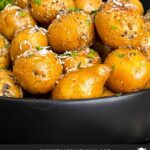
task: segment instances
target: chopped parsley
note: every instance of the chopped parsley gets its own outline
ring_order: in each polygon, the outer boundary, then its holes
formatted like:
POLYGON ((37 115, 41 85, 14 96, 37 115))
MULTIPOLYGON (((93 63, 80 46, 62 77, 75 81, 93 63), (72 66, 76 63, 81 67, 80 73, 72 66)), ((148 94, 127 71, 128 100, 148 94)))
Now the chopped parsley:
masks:
POLYGON ((89 19, 86 19, 86 24, 89 26, 91 22, 89 19))
POLYGON ((78 12, 82 11, 83 10, 75 7, 71 7, 70 9, 69 7, 69 11, 78 12))
POLYGON ((115 66, 113 64, 111 68, 113 73, 114 69, 115 71, 115 66))
POLYGON ((124 58, 125 56, 125 54, 121 53, 120 55, 120 53, 116 55, 120 58, 124 58))
POLYGON ((42 4, 41 3, 41 0, 34 0, 32 1, 38 5, 42 4))
POLYGON ((118 97, 122 95, 122 93, 116 93, 117 98, 118 97))
POLYGON ((41 46, 37 46, 36 49, 39 51, 43 49, 41 46))
POLYGON ((95 57, 96 52, 92 49, 90 49, 90 51, 87 55, 88 57, 94 59, 95 57))
POLYGON ((114 25, 111 25, 111 29, 114 30, 118 29, 118 27, 114 25))
POLYGON ((81 60, 78 65, 78 69, 80 69, 81 65, 81 60))
POLYGON ((21 11, 19 12, 19 16, 24 17, 28 14, 25 13, 27 12, 21 11))
POLYGON ((97 13, 97 10, 95 10, 90 13, 92 15, 97 13))
POLYGON ((77 51, 73 51, 71 52, 67 52, 63 54, 59 54, 59 56, 63 57, 68 56, 75 57, 79 54, 78 53, 77 51))

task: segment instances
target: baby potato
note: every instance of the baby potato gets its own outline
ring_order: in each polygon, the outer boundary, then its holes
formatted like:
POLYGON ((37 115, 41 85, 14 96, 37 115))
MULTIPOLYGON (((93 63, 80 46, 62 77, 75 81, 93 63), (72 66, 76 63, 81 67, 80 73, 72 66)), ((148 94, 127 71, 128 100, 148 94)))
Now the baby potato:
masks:
POLYGON ((9 97, 19 98, 23 98, 23 94, 22 90, 13 74, 11 74, 13 73, 7 70, 1 69, 0 70, 0 96, 9 97))
POLYGON ((114 2, 109 1, 108 3, 104 4, 102 8, 100 10, 96 15, 95 19, 95 23, 97 31, 102 40, 109 46, 113 48, 117 48, 123 46, 135 46, 138 44, 142 37, 143 29, 143 20, 141 15, 129 5, 126 6, 119 2, 114 1, 114 2))
POLYGON ((56 19, 52 22, 48 28, 48 33, 49 43, 54 51, 59 53, 63 53, 67 50, 72 50, 77 49, 83 47, 87 47, 93 44, 94 40, 94 25, 90 15, 80 11, 76 12, 72 11, 71 12, 61 15, 56 19))
POLYGON ((108 97, 115 96, 115 93, 107 88, 105 87, 103 91, 103 97, 108 97))
POLYGON ((62 73, 62 65, 61 65, 59 60, 56 58, 56 54, 53 53, 53 52, 43 48, 44 49, 37 51, 39 50, 34 49, 26 51, 17 58, 13 67, 13 71, 18 81, 23 88, 29 92, 33 94, 44 94, 50 91, 51 90, 62 73))
POLYGON ((92 13, 94 11, 98 10, 100 7, 102 3, 102 0, 74 0, 77 8, 81 9, 82 10, 83 10, 88 13, 92 13))
POLYGON ((145 31, 141 40, 139 44, 139 47, 142 53, 146 56, 149 61, 150 61, 150 32, 147 32, 145 31))
POLYGON ((34 27, 30 26, 31 27, 26 27, 17 32, 11 43, 10 52, 10 56, 12 61, 14 62, 16 60, 17 56, 18 56, 28 50, 34 48, 39 48, 43 46, 48 46, 48 40, 46 32, 48 32, 45 29, 35 26, 34 27))
POLYGON ((140 0, 130 0, 129 2, 135 6, 140 15, 143 15, 144 13, 144 8, 140 0))
POLYGON ((71 72, 63 76, 58 83, 54 88, 52 92, 52 98, 56 100, 60 100, 67 99, 65 100, 75 99, 94 98, 101 97, 103 94, 103 89, 104 85, 110 74, 111 70, 108 66, 100 64, 96 65, 94 65, 94 66, 82 69, 80 69, 74 72, 71 72))
POLYGON ((83 48, 85 49, 82 49, 78 51, 72 51, 70 52, 68 51, 63 54, 60 54, 59 56, 61 59, 63 63, 64 69, 65 74, 67 72, 74 71, 81 68, 84 68, 95 65, 96 64, 100 64, 101 62, 100 58, 97 52, 92 49, 88 48, 83 48))
POLYGON ((56 19, 56 17, 59 12, 59 11, 66 10, 70 8, 72 8, 76 5, 74 5, 74 1, 72 0, 29 0, 29 2, 31 6, 31 11, 32 15, 36 21, 41 22, 39 23, 44 23, 49 24, 55 17, 56 19))
POLYGON ((3 10, 0 12, 0 33, 4 35, 8 40, 12 40, 16 30, 29 25, 35 26, 36 24, 36 23, 31 16, 27 11, 20 8, 16 6, 9 6, 7 7, 3 10))
POLYGON ((16 5, 22 8, 28 8, 29 6, 29 0, 15 0, 15 5, 16 5))
POLYGON ((112 90, 116 92, 126 93, 131 92, 137 91, 143 89, 146 85, 150 78, 150 64, 147 60, 146 58, 139 50, 120 48, 114 51, 109 54, 104 63, 112 68, 112 72, 107 82, 107 86, 112 90))
POLYGON ((8 68, 10 64, 10 60, 9 51, 10 45, 7 39, 5 38, 0 34, 0 68, 8 68))

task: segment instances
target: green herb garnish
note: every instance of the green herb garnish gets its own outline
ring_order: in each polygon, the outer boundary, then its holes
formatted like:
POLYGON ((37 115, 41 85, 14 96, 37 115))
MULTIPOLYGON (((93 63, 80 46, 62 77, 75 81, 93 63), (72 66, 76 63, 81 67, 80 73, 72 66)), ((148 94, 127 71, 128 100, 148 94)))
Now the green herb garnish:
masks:
POLYGON ((111 67, 113 73, 114 69, 115 71, 115 66, 114 65, 111 67))
POLYGON ((5 43, 4 46, 7 50, 10 46, 9 43, 5 43))
POLYGON ((82 11, 83 10, 75 7, 71 7, 70 9, 69 7, 69 11, 78 12, 82 11))
POLYGON ((92 15, 97 13, 97 10, 95 10, 90 13, 92 15))
POLYGON ((0 0, 0 10, 3 10, 7 4, 13 4, 14 2, 14 0, 0 0))
POLYGON ((37 46, 36 49, 39 51, 43 49, 41 46, 37 46))
POLYGON ((111 29, 114 30, 118 29, 118 27, 114 25, 111 25, 111 29))
POLYGON ((124 58, 125 56, 125 54, 121 54, 123 53, 116 55, 120 58, 124 58))
POLYGON ((122 95, 122 93, 116 93, 117 98, 118 97, 122 95))
POLYGON ((38 5, 42 4, 41 3, 41 0, 34 0, 32 1, 38 5))
POLYGON ((87 26, 88 25, 89 26, 91 22, 88 18, 86 21, 87 26))
POLYGON ((21 11, 19 12, 19 16, 24 17, 28 14, 25 13, 27 12, 21 11))
POLYGON ((90 51, 87 55, 88 57, 94 59, 95 57, 96 52, 92 49, 90 49, 90 51))

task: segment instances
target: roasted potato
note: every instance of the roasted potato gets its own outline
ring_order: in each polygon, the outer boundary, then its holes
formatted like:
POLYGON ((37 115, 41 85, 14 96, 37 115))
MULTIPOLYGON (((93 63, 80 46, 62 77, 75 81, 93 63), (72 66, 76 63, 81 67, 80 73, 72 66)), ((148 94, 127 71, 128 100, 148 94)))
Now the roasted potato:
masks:
POLYGON ((35 26, 36 24, 36 23, 33 19, 31 15, 26 11, 16 6, 9 6, 7 7, 3 10, 0 12, 0 33, 4 35, 7 39, 11 41, 12 40, 16 30, 29 25, 35 26))
POLYGON ((74 71, 81 68, 84 68, 95 65, 96 64, 100 64, 101 62, 100 58, 97 52, 92 49, 88 48, 86 48, 76 51, 72 51, 70 52, 68 51, 63 54, 60 54, 59 56, 61 59, 63 63, 64 69, 65 74, 67 72, 74 71))
POLYGON ((9 51, 10 45, 7 39, 0 34, 0 68, 8 68, 10 64, 10 60, 9 51))
POLYGON ((29 0, 29 2, 31 6, 31 11, 32 15, 35 19, 37 21, 41 23, 44 23, 49 24, 55 17, 56 19, 56 17, 59 12, 60 11, 69 9, 74 7, 75 5, 74 6, 74 1, 72 0, 29 0))
POLYGON ((94 66, 82 69, 80 69, 74 72, 71 72, 65 75, 59 80, 57 85, 54 88, 52 92, 52 98, 56 100, 60 100, 67 99, 65 100, 75 99, 94 98, 101 97, 103 94, 103 89, 104 85, 110 74, 111 70, 108 66, 100 64, 96 65, 94 65, 94 66))
POLYGON ((46 30, 42 28, 40 28, 36 26, 32 27, 31 25, 30 27, 26 27, 17 32, 11 43, 10 52, 11 60, 14 62, 16 60, 17 56, 21 54, 30 49, 35 48, 39 48, 44 46, 48 46, 48 40, 46 30))
POLYGON ((112 68, 112 72, 107 82, 107 86, 114 91, 117 92, 125 93, 137 91, 143 89, 146 85, 150 79, 150 64, 147 60, 145 56, 138 50, 122 48, 120 48, 116 50, 109 54, 105 61, 105 64, 112 68))
POLYGON ((56 58, 56 54, 43 48, 43 49, 38 51, 37 49, 29 50, 22 54, 17 58, 13 67, 13 71, 18 81, 23 88, 29 92, 33 94, 44 94, 50 91, 51 90, 62 73, 62 65, 61 65, 59 60, 56 58))
POLYGON ((23 94, 22 90, 13 74, 11 74, 13 73, 7 70, 1 69, 0 70, 0 96, 9 97, 19 98, 23 98, 23 94))
POLYGON ((94 41, 94 25, 90 15, 89 15, 81 11, 77 12, 72 11, 63 15, 62 15, 53 21, 50 25, 48 29, 48 33, 49 43, 54 51, 60 53, 62 53, 66 51, 67 50, 72 50, 92 45, 94 41))
POLYGON ((113 1, 113 2, 110 1, 104 5, 96 15, 95 19, 95 23, 97 31, 102 40, 108 45, 114 48, 117 48, 123 46, 135 46, 138 44, 142 37, 143 29, 143 20, 141 15, 139 15, 139 13, 131 7, 125 5, 121 5, 122 3, 117 4, 119 3, 117 1, 113 1))
POLYGON ((102 0, 74 0, 77 8, 78 8, 82 10, 83 10, 88 13, 92 13, 93 11, 97 11, 100 7, 102 3, 102 0))
POLYGON ((15 0, 15 5, 16 5, 22 8, 28 8, 29 6, 29 0, 15 0))
POLYGON ((135 6, 140 15, 143 15, 144 13, 144 8, 140 0, 130 0, 129 2, 135 6))

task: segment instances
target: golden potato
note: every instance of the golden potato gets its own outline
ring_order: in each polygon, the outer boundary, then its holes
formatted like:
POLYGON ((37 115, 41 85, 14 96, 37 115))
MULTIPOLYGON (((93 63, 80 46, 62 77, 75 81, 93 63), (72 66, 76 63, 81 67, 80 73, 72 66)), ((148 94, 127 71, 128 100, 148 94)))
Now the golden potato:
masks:
POLYGON ((105 87, 103 91, 103 97, 108 97, 115 96, 115 93, 107 88, 105 87))
POLYGON ((61 65, 59 60, 56 58, 56 54, 43 48, 44 49, 39 50, 39 51, 35 49, 26 51, 26 52, 22 54, 16 59, 13 69, 14 74, 15 74, 18 81, 23 88, 29 92, 33 94, 43 94, 48 92, 51 90, 62 73, 62 65, 61 65))
POLYGON ((10 60, 9 51, 10 45, 7 39, 5 38, 0 34, 0 68, 8 68, 10 64, 10 60))
POLYGON ((12 61, 14 62, 16 60, 17 56, 18 56, 28 50, 34 48, 39 48, 43 46, 48 46, 48 40, 46 30, 42 28, 35 26, 34 27, 30 26, 31 27, 26 27, 20 30, 20 31, 16 33, 14 38, 13 39, 11 43, 10 52, 10 56, 12 61))
POLYGON ((144 13, 144 8, 140 0, 130 0, 129 2, 135 6, 140 15, 143 15, 144 13))
POLYGON ((65 100, 75 99, 94 98, 101 97, 103 94, 103 87, 110 74, 111 70, 108 66, 100 64, 96 65, 94 65, 94 66, 82 69, 80 69, 74 72, 71 72, 63 76, 58 83, 54 88, 52 92, 52 98, 56 100, 60 100, 67 99, 65 100))
POLYGON ((23 97, 23 93, 22 90, 13 74, 11 74, 13 73, 7 70, 1 69, 0 70, 0 96, 11 97, 17 98, 21 98, 23 97))
POLYGON ((32 15, 35 19, 37 21, 41 23, 50 23, 55 17, 56 19, 56 17, 59 12, 59 11, 66 10, 70 8, 74 7, 74 1, 72 0, 29 0, 29 2, 31 6, 31 11, 32 15))
POLYGON ((66 73, 67 72, 74 71, 81 68, 84 68, 92 66, 96 64, 100 64, 101 62, 100 58, 97 52, 92 49, 88 48, 86 48, 76 51, 72 51, 70 52, 68 51, 63 54, 60 54, 59 56, 62 60, 64 68, 64 72, 66 73))
POLYGON ((112 72, 107 82, 108 87, 112 89, 113 91, 118 92, 125 93, 137 91, 143 89, 149 80, 150 78, 150 64, 147 60, 146 58, 140 51, 132 49, 119 48, 111 53, 109 55, 106 59, 104 63, 112 68, 112 72))
POLYGON ((100 7, 102 3, 102 0, 74 0, 77 8, 78 8, 85 11, 85 12, 92 13, 94 11, 98 10, 100 7))
POLYGON ((104 5, 96 15, 95 19, 95 23, 97 31, 102 40, 108 45, 114 48, 117 48, 123 46, 135 46, 138 44, 142 37, 143 27, 143 21, 142 16, 138 14, 138 12, 131 7, 128 7, 131 5, 123 5, 123 4, 116 1, 112 2, 109 1, 109 2, 104 5))
POLYGON ((62 53, 66 51, 67 50, 72 50, 92 45, 94 41, 94 25, 90 15, 87 14, 83 12, 74 12, 72 11, 63 15, 62 15, 53 21, 50 25, 48 29, 48 32, 49 42, 52 48, 55 52, 62 53))
POLYGON ((145 87, 145 89, 150 89, 150 80, 149 80, 145 87))
POLYGON ((28 8, 29 6, 29 0, 15 0, 15 5, 16 5, 22 8, 28 8))
POLYGON ((7 39, 12 40, 16 30, 29 25, 35 26, 36 24, 36 23, 28 12, 16 6, 9 6, 7 7, 3 10, 0 12, 0 33, 4 35, 7 39))
POLYGON ((139 45, 139 47, 142 53, 146 56, 149 61, 150 61, 150 32, 144 32, 143 37, 140 42, 139 45))

